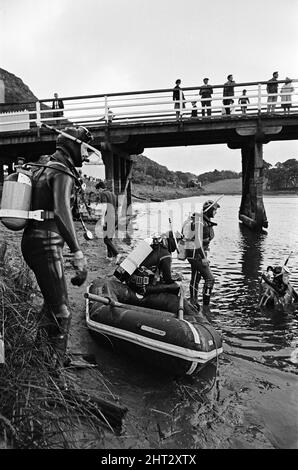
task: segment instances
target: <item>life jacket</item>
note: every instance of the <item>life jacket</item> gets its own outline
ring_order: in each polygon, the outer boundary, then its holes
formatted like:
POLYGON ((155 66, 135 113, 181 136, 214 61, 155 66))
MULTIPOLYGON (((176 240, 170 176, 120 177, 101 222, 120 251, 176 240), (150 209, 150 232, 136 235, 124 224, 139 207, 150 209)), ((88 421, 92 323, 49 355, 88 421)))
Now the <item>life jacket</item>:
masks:
POLYGON ((138 267, 135 271, 130 277, 127 283, 130 287, 138 289, 139 288, 144 288, 148 286, 149 285, 153 285, 154 279, 155 281, 155 274, 157 273, 143 266, 138 267))

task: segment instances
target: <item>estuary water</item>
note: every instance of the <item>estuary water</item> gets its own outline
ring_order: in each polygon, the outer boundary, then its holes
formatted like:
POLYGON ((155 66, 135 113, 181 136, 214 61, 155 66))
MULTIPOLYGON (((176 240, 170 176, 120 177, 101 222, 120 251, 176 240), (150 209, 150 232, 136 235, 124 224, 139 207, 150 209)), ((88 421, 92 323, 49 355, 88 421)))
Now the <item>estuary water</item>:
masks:
MULTIPOLYGON (((169 379, 151 368, 136 364, 127 358, 108 353, 109 366, 105 368, 104 374, 111 380, 129 411, 122 435, 109 438, 106 444, 108 448, 168 448, 175 449, 246 448, 251 449, 298 448, 298 311, 261 310, 258 306, 261 273, 270 265, 283 264, 292 251, 288 264, 291 271, 290 281, 298 291, 298 196, 263 197, 269 225, 266 233, 253 233, 239 222, 238 217, 241 196, 225 196, 221 200, 215 219, 215 237, 210 246, 209 261, 216 280, 211 302, 211 322, 222 334, 224 342, 224 353, 219 357, 217 364, 208 366, 195 378, 177 380, 169 379)), ((155 232, 168 229, 168 219, 171 218, 174 230, 180 230, 184 217, 205 201, 207 196, 154 203, 134 204, 134 210, 136 214, 133 237, 133 244, 155 232)), ((173 269, 182 273, 186 291, 189 285, 190 271, 188 261, 178 261, 174 254, 173 269)), ((217 199, 216 195, 207 199, 217 199)))

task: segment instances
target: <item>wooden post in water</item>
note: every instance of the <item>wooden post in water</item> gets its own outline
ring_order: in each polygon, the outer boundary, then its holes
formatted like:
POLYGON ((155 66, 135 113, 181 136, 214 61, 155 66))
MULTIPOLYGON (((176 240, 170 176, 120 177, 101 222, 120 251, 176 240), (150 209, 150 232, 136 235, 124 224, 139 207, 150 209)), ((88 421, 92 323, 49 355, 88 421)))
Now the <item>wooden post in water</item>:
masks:
POLYGON ((253 230, 260 231, 264 228, 269 227, 263 202, 263 144, 254 140, 253 140, 241 148, 242 160, 242 198, 239 213, 239 219, 246 225, 253 230))

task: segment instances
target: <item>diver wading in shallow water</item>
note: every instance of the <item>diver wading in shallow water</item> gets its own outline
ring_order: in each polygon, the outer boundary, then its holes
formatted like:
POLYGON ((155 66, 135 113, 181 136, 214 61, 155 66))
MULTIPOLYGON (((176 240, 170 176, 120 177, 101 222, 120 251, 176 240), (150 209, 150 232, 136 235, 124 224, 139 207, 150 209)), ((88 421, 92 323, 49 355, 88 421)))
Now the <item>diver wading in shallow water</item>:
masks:
POLYGON ((191 279, 189 288, 190 292, 190 302, 199 309, 198 296, 199 283, 202 277, 204 278, 203 295, 203 313, 209 313, 210 298, 213 288, 215 280, 206 255, 206 251, 209 251, 209 245, 214 236, 214 232, 213 227, 218 225, 210 220, 215 216, 217 208, 220 207, 218 203, 208 199, 203 205, 203 221, 201 221, 200 213, 193 213, 184 223, 182 229, 182 233, 185 239, 186 245, 186 257, 191 266, 191 279), (202 238, 199 233, 201 229, 200 224, 202 224, 202 238), (199 243, 195 243, 197 239, 199 243))
POLYGON ((62 133, 57 137, 55 153, 49 156, 47 163, 35 168, 33 163, 32 190, 32 210, 42 209, 46 217, 44 221, 29 220, 23 234, 21 247, 23 256, 29 267, 33 270, 44 299, 44 304, 41 315, 38 337, 42 339, 42 331, 47 334, 52 350, 55 363, 60 366, 64 364, 71 319, 71 314, 69 307, 67 288, 64 272, 62 250, 65 242, 73 255, 72 264, 76 273, 71 280, 72 284, 79 286, 83 284, 87 276, 87 263, 79 245, 72 216, 72 207, 75 196, 76 188, 79 183, 79 177, 76 167, 81 167, 83 160, 88 157, 88 148, 83 144, 90 142, 93 138, 90 132, 84 127, 68 128, 63 131, 78 140, 77 141, 69 139, 62 133))

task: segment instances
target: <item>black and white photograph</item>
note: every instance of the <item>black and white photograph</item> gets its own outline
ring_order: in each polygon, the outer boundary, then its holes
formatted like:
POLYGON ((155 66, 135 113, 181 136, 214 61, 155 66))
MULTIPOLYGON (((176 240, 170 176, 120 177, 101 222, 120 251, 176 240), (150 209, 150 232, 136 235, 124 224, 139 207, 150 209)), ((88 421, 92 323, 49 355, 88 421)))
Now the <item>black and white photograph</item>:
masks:
POLYGON ((275 450, 298 450, 298 2, 294 0, 184 0, 0 0, 0 453, 8 459, 22 450, 65 451, 67 457, 99 465, 195 465, 228 463, 234 454, 215 454, 209 451, 246 451, 243 462, 254 458, 254 450, 270 451, 270 459, 278 458, 275 450))

